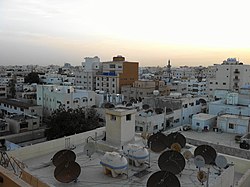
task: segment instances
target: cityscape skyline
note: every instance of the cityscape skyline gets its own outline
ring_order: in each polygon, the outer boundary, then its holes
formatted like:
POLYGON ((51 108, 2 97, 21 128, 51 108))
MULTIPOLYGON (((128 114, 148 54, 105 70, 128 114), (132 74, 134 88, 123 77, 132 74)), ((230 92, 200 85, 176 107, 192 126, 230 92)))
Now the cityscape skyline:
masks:
POLYGON ((128 61, 139 61, 141 66, 163 66, 167 64, 168 59, 171 59, 172 65, 177 66, 186 65, 193 66, 218 64, 229 57, 234 57, 246 64, 250 64, 250 39, 248 35, 250 29, 246 22, 250 14, 247 8, 248 2, 243 0, 238 2, 230 1, 219 1, 200 2, 196 0, 175 2, 169 1, 135 1, 130 0, 125 2, 111 0, 105 1, 92 0, 76 1, 35 1, 3 0, 0 4, 0 9, 2 13, 0 29, 0 65, 19 65, 32 64, 47 65, 52 64, 61 65, 67 62, 79 66, 86 56, 99 56, 102 61, 110 61, 114 55, 124 55, 128 61))

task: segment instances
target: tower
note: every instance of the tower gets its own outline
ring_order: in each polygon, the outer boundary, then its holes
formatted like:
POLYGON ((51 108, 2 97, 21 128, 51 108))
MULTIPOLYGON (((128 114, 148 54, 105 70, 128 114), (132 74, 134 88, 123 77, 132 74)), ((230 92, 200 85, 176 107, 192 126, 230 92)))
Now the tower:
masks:
POLYGON ((135 109, 119 108, 113 108, 111 109, 106 109, 106 141, 111 144, 117 146, 121 146, 133 140, 134 139, 135 131, 135 117, 136 111, 135 109))

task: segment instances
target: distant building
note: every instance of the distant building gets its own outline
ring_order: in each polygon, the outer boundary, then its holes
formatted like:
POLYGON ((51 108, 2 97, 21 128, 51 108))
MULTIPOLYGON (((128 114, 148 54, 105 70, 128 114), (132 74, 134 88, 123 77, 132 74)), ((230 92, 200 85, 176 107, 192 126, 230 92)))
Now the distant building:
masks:
POLYGON ((139 63, 137 62, 131 62, 125 61, 125 57, 119 56, 115 57, 113 57, 113 61, 107 62, 103 62, 102 65, 102 69, 101 73, 97 74, 96 77, 96 89, 102 91, 104 91, 108 93, 121 93, 121 87, 125 85, 133 85, 134 82, 138 80, 138 67, 139 63))
MULTIPOLYGON (((35 104, 26 103, 20 100, 14 99, 0 99, 0 109, 2 113, 2 115, 9 115, 16 114, 20 115, 22 114, 34 116, 38 116, 40 118, 40 122, 41 122, 42 118, 42 107, 35 104)), ((40 123, 38 124, 40 125, 40 123)))
POLYGON ((192 129, 198 131, 207 131, 211 129, 216 126, 216 117, 217 117, 216 115, 212 115, 204 113, 200 113, 198 114, 194 114, 192 117, 192 129))
POLYGON ((82 62, 82 69, 78 71, 75 72, 75 83, 73 83, 77 86, 80 86, 82 89, 87 90, 91 90, 95 91, 96 89, 96 73, 101 70, 100 69, 101 64, 100 59, 100 58, 96 56, 94 57, 87 57, 85 58, 85 62, 82 62))
POLYGON ((8 122, 10 127, 9 127, 11 132, 14 133, 19 133, 34 130, 39 128, 40 120, 38 117, 22 114, 16 114, 14 115, 6 116, 5 118, 6 122, 8 122))
POLYGON ((38 85, 37 88, 37 104, 42 106, 43 107, 43 111, 45 116, 51 115, 53 111, 54 111, 60 107, 65 108, 66 110, 71 108, 74 109, 81 107, 90 107, 94 105, 95 105, 95 92, 93 91, 82 90, 76 89, 72 86, 68 86, 48 85, 38 85))
POLYGON ((217 123, 217 128, 221 129, 223 133, 224 132, 231 133, 241 134, 245 134, 249 132, 250 132, 250 117, 244 116, 232 115, 226 114, 224 115, 218 116, 217 123))
POLYGON ((215 65, 216 70, 215 75, 215 77, 213 78, 208 79, 208 93, 210 97, 210 99, 214 99, 213 97, 215 90, 225 90, 238 92, 242 86, 243 87, 245 85, 250 84, 250 65, 245 65, 242 63, 236 60, 236 58, 228 58, 228 59, 224 61, 219 65, 215 65))
POLYGON ((130 85, 122 86, 121 89, 121 94, 123 94, 126 101, 128 101, 133 98, 134 99, 142 100, 143 99, 146 97, 150 97, 154 96, 153 93, 154 90, 158 90, 160 96, 165 96, 170 94, 170 87, 165 85, 165 82, 163 81, 144 80, 143 80, 137 80, 139 81, 135 81, 132 86, 130 85))

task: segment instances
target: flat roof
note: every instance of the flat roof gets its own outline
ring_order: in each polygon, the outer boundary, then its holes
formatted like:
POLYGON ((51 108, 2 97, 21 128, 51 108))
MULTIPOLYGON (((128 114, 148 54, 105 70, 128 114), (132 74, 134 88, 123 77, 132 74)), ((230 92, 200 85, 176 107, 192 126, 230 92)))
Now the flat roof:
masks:
MULTIPOLYGON (((99 186, 103 187, 118 186, 146 186, 148 178, 157 171, 161 171, 158 165, 158 159, 161 153, 155 153, 150 151, 150 167, 145 164, 139 167, 135 167, 129 164, 128 177, 124 174, 117 177, 118 178, 113 178, 109 175, 104 175, 102 166, 100 163, 103 153, 99 152, 95 152, 91 157, 91 158, 84 154, 83 151, 85 144, 76 146, 76 147, 73 151, 76 155, 76 162, 80 165, 81 169, 81 173, 76 182, 72 182, 68 184, 61 183, 54 178, 54 174, 55 166, 52 164, 51 159, 56 152, 33 158, 23 161, 27 165, 30 173, 35 176, 51 185, 58 187, 69 186, 79 187, 86 186, 99 186), (140 176, 141 173, 145 173, 140 176)), ((197 173, 199 170, 194 163, 194 159, 190 159, 186 164, 184 169, 181 173, 181 175, 176 175, 178 178, 182 186, 188 187, 189 186, 202 186, 202 184, 198 181, 197 177, 197 173)), ((212 187, 218 177, 218 172, 214 167, 210 167, 209 183, 212 187)), ((136 144, 144 146, 140 137, 141 136, 136 136, 135 139, 136 144)), ((195 147, 187 144, 186 148, 193 152, 195 147)), ((243 175, 238 174, 237 175, 239 178, 243 175)), ((232 169, 230 165, 228 169, 232 169)), ((203 170, 207 172, 206 168, 203 170)))
POLYGON ((216 115, 207 114, 205 113, 198 113, 200 114, 195 114, 194 113, 193 118, 197 119, 201 119, 208 120, 216 117, 216 115))
POLYGON ((28 109, 30 107, 37 106, 39 106, 34 104, 28 103, 26 103, 16 99, 0 99, 0 103, 6 104, 17 107, 28 109))
POLYGON ((218 117, 229 118, 235 119, 235 118, 239 119, 248 120, 250 119, 250 117, 247 116, 237 115, 225 114, 218 117))

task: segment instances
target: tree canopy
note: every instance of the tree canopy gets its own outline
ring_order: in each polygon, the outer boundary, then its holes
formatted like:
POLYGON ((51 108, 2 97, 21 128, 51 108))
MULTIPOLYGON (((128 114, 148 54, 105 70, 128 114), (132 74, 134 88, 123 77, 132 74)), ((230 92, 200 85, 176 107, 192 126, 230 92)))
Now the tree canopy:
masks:
POLYGON ((99 116, 96 111, 96 110, 92 108, 86 110, 86 109, 82 108, 72 109, 66 110, 62 108, 56 110, 49 118, 47 125, 47 129, 45 131, 45 135, 49 141, 50 140, 60 138, 66 136, 72 135, 77 133, 81 133, 87 131, 92 130, 101 126, 99 122, 99 116))
POLYGON ((26 77, 25 75, 25 83, 31 83, 29 84, 34 83, 40 83, 40 80, 37 72, 33 72, 29 73, 26 77))

